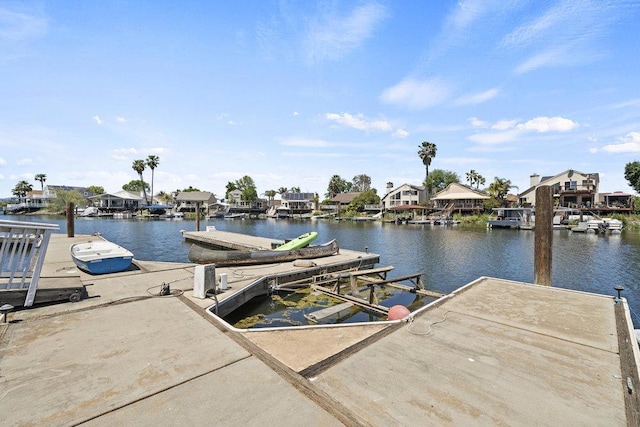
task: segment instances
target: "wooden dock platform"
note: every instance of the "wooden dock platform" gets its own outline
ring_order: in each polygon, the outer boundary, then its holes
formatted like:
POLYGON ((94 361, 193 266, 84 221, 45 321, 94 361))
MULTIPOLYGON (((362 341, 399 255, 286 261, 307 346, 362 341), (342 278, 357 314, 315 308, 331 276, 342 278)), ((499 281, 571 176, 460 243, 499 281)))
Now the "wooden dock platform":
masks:
MULTIPOLYGON (((89 296, 76 303, 66 302, 10 312, 7 324, 0 325, 0 405, 5 425, 76 425, 304 425, 341 426, 384 425, 638 425, 639 355, 626 301, 611 295, 598 295, 483 277, 413 314, 409 321, 245 332, 232 331, 205 310, 213 304, 213 298, 200 299, 193 296, 194 264, 136 261, 136 270, 100 276, 79 274, 89 296), (172 293, 160 297, 159 288, 170 283, 172 293)), ((68 252, 70 244, 90 237, 55 235, 49 246, 43 276, 73 276, 77 274, 68 252)), ((230 294, 263 276, 305 270, 290 264, 223 270, 231 277, 230 294)), ((373 261, 375 255, 343 251, 333 262, 373 261)))

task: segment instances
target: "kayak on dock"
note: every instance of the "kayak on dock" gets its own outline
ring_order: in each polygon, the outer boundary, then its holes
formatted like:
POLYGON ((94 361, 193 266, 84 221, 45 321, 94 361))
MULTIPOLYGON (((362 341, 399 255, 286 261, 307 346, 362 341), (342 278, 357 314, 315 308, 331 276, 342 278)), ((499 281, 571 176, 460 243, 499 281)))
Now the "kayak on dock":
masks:
POLYGON ((298 237, 287 242, 274 249, 277 251, 283 251, 299 249, 303 248, 309 245, 313 241, 317 238, 318 234, 317 232, 309 232, 298 236, 298 237))

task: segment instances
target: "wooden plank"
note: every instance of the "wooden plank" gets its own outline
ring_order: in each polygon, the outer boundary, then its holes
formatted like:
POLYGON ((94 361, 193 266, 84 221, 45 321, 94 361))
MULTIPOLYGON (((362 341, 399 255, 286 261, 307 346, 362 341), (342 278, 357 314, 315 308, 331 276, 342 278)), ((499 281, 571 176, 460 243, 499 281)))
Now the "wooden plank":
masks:
POLYGON ((389 308, 379 305, 369 303, 365 300, 355 297, 348 295, 342 294, 338 294, 329 289, 322 287, 323 286, 312 285, 313 289, 344 301, 351 302, 366 309, 380 313, 385 315, 389 312, 389 308))
POLYGON ((362 270, 355 271, 350 273, 351 276, 358 276, 376 274, 381 273, 385 273, 394 269, 394 267, 392 266, 385 266, 387 267, 382 267, 378 268, 362 270))
POLYGON ((313 322, 321 321, 344 310, 348 309, 354 305, 350 302, 344 302, 344 303, 325 308, 314 312, 313 313, 305 314, 305 318, 313 322))

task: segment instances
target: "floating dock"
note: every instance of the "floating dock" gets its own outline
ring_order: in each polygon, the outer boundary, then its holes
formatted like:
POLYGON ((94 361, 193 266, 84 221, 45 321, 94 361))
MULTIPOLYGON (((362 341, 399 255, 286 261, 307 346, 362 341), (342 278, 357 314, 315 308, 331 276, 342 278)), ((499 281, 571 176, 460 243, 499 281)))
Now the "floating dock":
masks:
MULTIPOLYGON (((88 293, 81 301, 38 306, 8 313, 8 323, 0 325, 0 401, 5 425, 310 425, 558 425, 638 426, 638 366, 640 357, 625 299, 483 277, 423 308, 404 321, 299 328, 259 332, 231 330, 207 311, 214 299, 193 297, 194 264, 136 260, 133 270, 99 277, 77 271, 69 255, 69 245, 95 237, 52 235, 43 269, 43 276, 79 276, 88 293), (171 293, 159 297, 159 290, 168 283, 171 293)), ((231 293, 266 275, 304 272, 305 268, 286 263, 227 270, 231 293)), ((318 264, 378 260, 378 255, 341 250, 339 258, 318 260, 318 264)))

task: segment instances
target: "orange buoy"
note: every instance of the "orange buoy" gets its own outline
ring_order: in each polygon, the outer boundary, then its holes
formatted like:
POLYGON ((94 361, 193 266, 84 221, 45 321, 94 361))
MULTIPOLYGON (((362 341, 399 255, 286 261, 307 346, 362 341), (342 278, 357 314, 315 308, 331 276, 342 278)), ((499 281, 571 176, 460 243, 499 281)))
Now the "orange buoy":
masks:
POLYGON ((392 307, 391 307, 388 312, 388 320, 398 320, 403 319, 409 315, 410 313, 409 309, 402 305, 396 305, 392 307))

